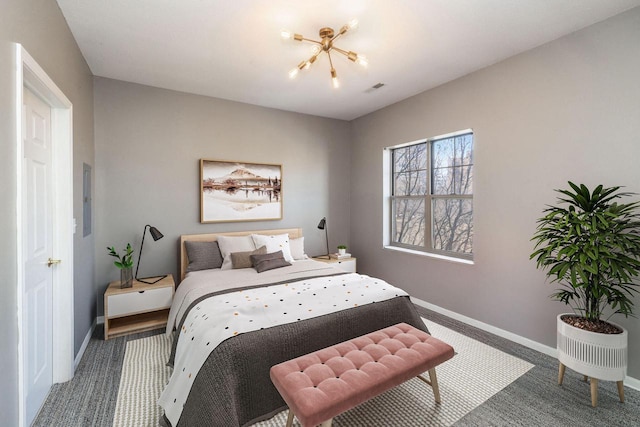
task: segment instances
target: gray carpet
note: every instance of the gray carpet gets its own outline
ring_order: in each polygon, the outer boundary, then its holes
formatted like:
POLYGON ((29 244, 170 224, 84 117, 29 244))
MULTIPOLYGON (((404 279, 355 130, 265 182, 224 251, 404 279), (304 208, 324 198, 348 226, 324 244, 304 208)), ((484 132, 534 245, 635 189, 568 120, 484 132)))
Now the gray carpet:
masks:
MULTIPOLYGON (((418 307, 421 316, 532 363, 535 367, 457 422, 454 426, 640 426, 640 391, 625 388, 625 404, 619 402, 615 383, 600 381, 598 408, 591 408, 589 384, 582 381, 582 376, 567 369, 563 387, 557 386, 557 361, 551 357, 428 310, 418 307)), ((34 425, 39 426, 112 426, 126 345, 127 341, 153 335, 161 330, 112 339, 108 341, 102 341, 103 330, 98 326, 72 381, 54 386, 34 425)))

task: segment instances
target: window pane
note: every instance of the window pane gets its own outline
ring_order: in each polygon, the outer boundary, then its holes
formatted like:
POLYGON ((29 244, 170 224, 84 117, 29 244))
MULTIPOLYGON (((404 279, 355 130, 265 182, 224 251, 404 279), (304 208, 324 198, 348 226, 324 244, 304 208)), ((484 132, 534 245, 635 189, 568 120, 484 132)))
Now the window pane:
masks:
POLYGON ((472 200, 466 199, 433 199, 433 245, 434 249, 452 252, 465 253, 472 254, 473 224, 473 209, 472 200))
POLYGON ((393 242, 419 246, 424 246, 425 224, 425 206, 424 199, 404 199, 401 198, 392 200, 393 214, 393 242))
POLYGON ((432 168, 440 168, 449 167, 454 165, 454 138, 447 138, 445 139, 437 140, 432 142, 432 168))
POLYGON ((473 138, 471 134, 466 134, 454 138, 454 142, 455 148, 455 162, 456 166, 463 165, 473 165, 473 155, 472 157, 473 149, 473 138))
POLYGON ((394 195, 404 196, 405 195, 426 195, 427 189, 426 170, 421 170, 419 171, 413 171, 398 173, 394 175, 394 195))
POLYGON ((447 168, 434 168, 432 175, 432 194, 437 195, 449 195, 454 194, 454 172, 453 168, 445 167, 447 168))
POLYGON ((460 194, 469 195, 473 194, 473 170, 472 166, 463 166, 455 168, 454 189, 454 194, 460 194))
POLYGON ((419 170, 426 170, 426 143, 417 144, 405 147, 397 148, 393 150, 393 156, 394 172, 396 173, 419 170))

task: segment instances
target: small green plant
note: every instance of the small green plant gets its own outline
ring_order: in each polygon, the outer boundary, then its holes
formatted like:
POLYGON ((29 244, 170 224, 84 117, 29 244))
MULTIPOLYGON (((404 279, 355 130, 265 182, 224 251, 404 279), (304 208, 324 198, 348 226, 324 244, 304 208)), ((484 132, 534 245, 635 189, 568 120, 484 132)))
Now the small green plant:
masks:
POLYGON ((633 317, 633 295, 638 292, 638 284, 634 279, 640 272, 640 217, 637 212, 640 202, 619 203, 614 200, 634 193, 618 192, 621 187, 604 188, 600 184, 592 192, 585 186, 567 182, 572 189, 555 191, 567 197, 558 197, 559 206, 550 206, 542 212, 546 214, 538 220, 537 230, 532 239, 536 245, 530 259, 536 259, 537 267, 546 270, 547 277, 561 286, 551 297, 572 307, 577 314, 591 321, 599 321, 605 307, 610 306, 614 313, 633 317))
POLYGON ((337 247, 338 249, 342 249, 346 250, 347 248, 347 246, 345 245, 338 245, 337 247))
POLYGON ((133 249, 129 242, 125 249, 125 254, 121 257, 116 251, 114 247, 107 247, 110 256, 115 257, 118 261, 114 261, 114 265, 120 269, 131 268, 133 267, 133 259, 132 255, 133 253, 133 249))

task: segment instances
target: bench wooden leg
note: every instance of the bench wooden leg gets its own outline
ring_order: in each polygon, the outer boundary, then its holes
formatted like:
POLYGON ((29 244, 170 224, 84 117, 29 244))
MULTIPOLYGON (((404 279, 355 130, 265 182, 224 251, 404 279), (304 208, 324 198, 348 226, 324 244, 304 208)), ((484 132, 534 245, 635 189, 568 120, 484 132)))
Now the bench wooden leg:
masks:
POLYGON ((558 385, 562 385, 566 367, 565 366, 564 364, 560 363, 559 364, 558 383, 558 385))
POLYGON ((434 394, 434 396, 436 403, 441 403, 441 399, 440 396, 438 383, 435 368, 433 368, 428 371, 430 379, 428 380, 421 375, 418 375, 417 378, 428 384, 432 387, 434 394))
POLYGON ((287 422, 286 423, 286 427, 292 427, 293 422, 294 414, 291 410, 292 409, 289 409, 288 414, 287 422))
POLYGON ((624 403, 624 388, 623 381, 617 381, 617 386, 619 397, 621 402, 624 403))

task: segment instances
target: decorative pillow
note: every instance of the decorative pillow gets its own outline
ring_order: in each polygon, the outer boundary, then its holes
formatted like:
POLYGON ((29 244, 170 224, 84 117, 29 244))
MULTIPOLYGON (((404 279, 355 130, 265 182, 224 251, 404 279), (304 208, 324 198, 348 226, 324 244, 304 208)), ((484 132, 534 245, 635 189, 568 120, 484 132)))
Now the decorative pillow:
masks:
POLYGON ((292 265, 284 259, 282 251, 276 251, 278 252, 264 254, 262 255, 254 254, 250 256, 251 262, 253 266, 259 274, 260 273, 269 270, 283 267, 292 265))
POLYGON ((187 272, 208 269, 216 269, 222 267, 223 260, 218 243, 215 241, 209 242, 187 241, 185 243, 189 263, 186 269, 187 272))
POLYGON ((253 240, 250 235, 245 236, 218 236, 219 247, 223 258, 222 270, 227 270, 232 269, 232 261, 230 255, 233 252, 241 252, 252 251, 260 246, 255 246, 253 240))
POLYGON ((304 251, 304 236, 299 238, 289 240, 291 255, 294 260, 302 260, 308 258, 304 251))
POLYGON ((241 252, 233 252, 229 255, 232 261, 232 269, 247 268, 252 268, 252 261, 250 257, 259 255, 268 254, 265 246, 260 247, 260 248, 253 251, 241 252))
POLYGON ((288 234, 272 235, 264 235, 252 234, 251 236, 256 247, 265 246, 267 247, 267 252, 270 253, 276 252, 280 250, 282 251, 284 259, 289 262, 293 262, 294 260, 291 254, 289 242, 289 238, 288 234))

